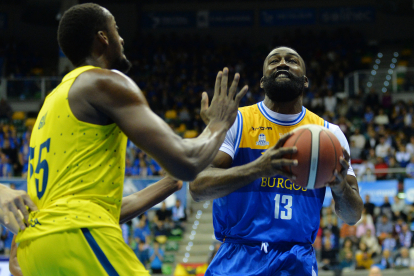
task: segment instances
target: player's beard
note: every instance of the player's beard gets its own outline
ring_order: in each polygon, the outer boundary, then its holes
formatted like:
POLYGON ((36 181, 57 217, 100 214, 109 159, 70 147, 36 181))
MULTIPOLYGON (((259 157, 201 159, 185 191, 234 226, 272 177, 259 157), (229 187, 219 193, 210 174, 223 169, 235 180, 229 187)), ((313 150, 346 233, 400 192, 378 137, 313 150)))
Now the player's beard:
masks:
POLYGON ((305 84, 305 76, 297 77, 293 76, 290 72, 286 73, 289 75, 289 80, 282 80, 278 81, 276 78, 277 70, 273 74, 267 77, 265 75, 263 78, 263 88, 268 98, 274 102, 287 102, 292 101, 298 97, 303 94, 305 88, 304 84, 305 84))
POLYGON ((131 62, 126 58, 122 55, 119 59, 115 60, 111 67, 114 69, 118 70, 124 73, 127 73, 130 69, 132 66, 131 62))

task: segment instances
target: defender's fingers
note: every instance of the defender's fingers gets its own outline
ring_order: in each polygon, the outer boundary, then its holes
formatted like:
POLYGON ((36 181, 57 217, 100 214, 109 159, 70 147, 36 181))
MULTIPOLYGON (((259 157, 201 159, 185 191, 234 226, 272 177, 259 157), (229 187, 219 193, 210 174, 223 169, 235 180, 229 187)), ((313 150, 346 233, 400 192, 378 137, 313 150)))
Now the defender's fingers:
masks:
POLYGON ((223 70, 223 75, 221 79, 221 85, 220 92, 220 96, 223 98, 227 96, 228 78, 228 73, 229 71, 227 67, 226 66, 223 70))
POLYGON ((222 71, 219 71, 216 78, 215 86, 214 90, 214 94, 213 98, 215 98, 219 97, 220 93, 220 88, 222 77, 222 71))
POLYGON ((15 218, 17 222, 18 223, 21 230, 24 230, 26 227, 22 219, 21 215, 19 211, 13 203, 10 203, 8 207, 15 218))
POLYGON ((240 78, 240 76, 237 72, 235 75, 232 83, 229 90, 229 97, 230 99, 234 99, 234 95, 236 94, 237 89, 240 78))
POLYGON ((19 209, 23 216, 25 222, 28 222, 29 218, 29 213, 26 207, 22 198, 18 198, 15 202, 17 209, 19 209))
POLYGON ((34 202, 31 199, 28 194, 24 194, 22 197, 24 201, 24 204, 30 208, 30 211, 37 211, 38 209, 34 202))
POLYGON ((248 91, 248 87, 246 84, 242 89, 242 90, 238 92, 235 98, 235 102, 236 102, 238 106, 239 104, 241 99, 245 96, 248 91))
POLYGON ((8 204, 4 204, 3 203, 2 208, 4 215, 4 221, 5 225, 8 225, 10 221, 9 219, 10 211, 7 205, 8 204))
POLYGON ((209 101, 208 97, 207 92, 203 92, 202 94, 201 105, 201 111, 207 110, 209 105, 209 101))

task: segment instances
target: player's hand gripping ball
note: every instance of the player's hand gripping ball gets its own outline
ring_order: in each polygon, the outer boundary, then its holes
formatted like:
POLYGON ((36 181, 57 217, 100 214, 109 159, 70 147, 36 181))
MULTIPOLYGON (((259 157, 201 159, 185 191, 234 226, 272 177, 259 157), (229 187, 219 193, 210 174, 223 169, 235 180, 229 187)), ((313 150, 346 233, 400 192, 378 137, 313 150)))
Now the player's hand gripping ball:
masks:
POLYGON ((286 171, 295 175, 296 177, 295 184, 308 189, 315 189, 324 187, 326 184, 335 180, 335 170, 340 172, 342 168, 340 161, 340 157, 343 157, 342 147, 336 136, 327 128, 317 125, 311 125, 313 124, 300 127, 293 131, 293 135, 285 142, 284 147, 297 147, 297 152, 283 157, 298 160, 298 165, 285 167, 286 171))

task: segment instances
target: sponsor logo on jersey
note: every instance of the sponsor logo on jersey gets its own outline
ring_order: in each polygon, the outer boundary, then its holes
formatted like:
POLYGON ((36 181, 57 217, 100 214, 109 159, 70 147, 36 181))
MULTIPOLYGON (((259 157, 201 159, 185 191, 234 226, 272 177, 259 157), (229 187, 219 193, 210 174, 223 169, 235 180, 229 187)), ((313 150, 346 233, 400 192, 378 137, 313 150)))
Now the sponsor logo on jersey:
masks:
POLYGON ((260 126, 262 127, 258 127, 254 128, 256 127, 251 127, 251 128, 253 131, 258 130, 272 130, 272 127, 264 127, 260 126))
POLYGON ((268 143, 270 142, 266 141, 266 137, 265 134, 261 133, 260 135, 259 133, 259 139, 256 143, 256 145, 262 146, 266 146, 270 144, 268 143))
POLYGON ((282 177, 274 178, 269 177, 267 178, 262 178, 261 185, 261 187, 263 187, 278 188, 290 190, 294 190, 299 191, 297 190, 307 191, 307 188, 302 187, 298 185, 293 184, 291 180, 290 179, 280 178, 282 177))
POLYGON ((45 125, 45 121, 47 114, 47 112, 41 119, 40 123, 39 124, 38 129, 40 129, 45 125))

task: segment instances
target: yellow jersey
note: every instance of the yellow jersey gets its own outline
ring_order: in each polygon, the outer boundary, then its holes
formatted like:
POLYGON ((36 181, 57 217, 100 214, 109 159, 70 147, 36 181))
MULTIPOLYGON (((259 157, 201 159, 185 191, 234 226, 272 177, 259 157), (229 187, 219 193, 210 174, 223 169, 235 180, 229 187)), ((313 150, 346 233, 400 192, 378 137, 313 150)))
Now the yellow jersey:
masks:
POLYGON ((123 189, 127 138, 116 124, 104 125, 96 125, 78 120, 71 111, 68 100, 68 93, 75 79, 82 73, 88 70, 98 68, 91 66, 84 66, 75 69, 66 75, 58 86, 47 97, 35 123, 31 137, 29 165, 27 180, 28 194, 37 206, 39 210, 30 214, 29 225, 26 230, 20 232, 17 238, 17 243, 57 232, 76 228, 95 227, 114 227, 119 228, 119 220, 123 189))

